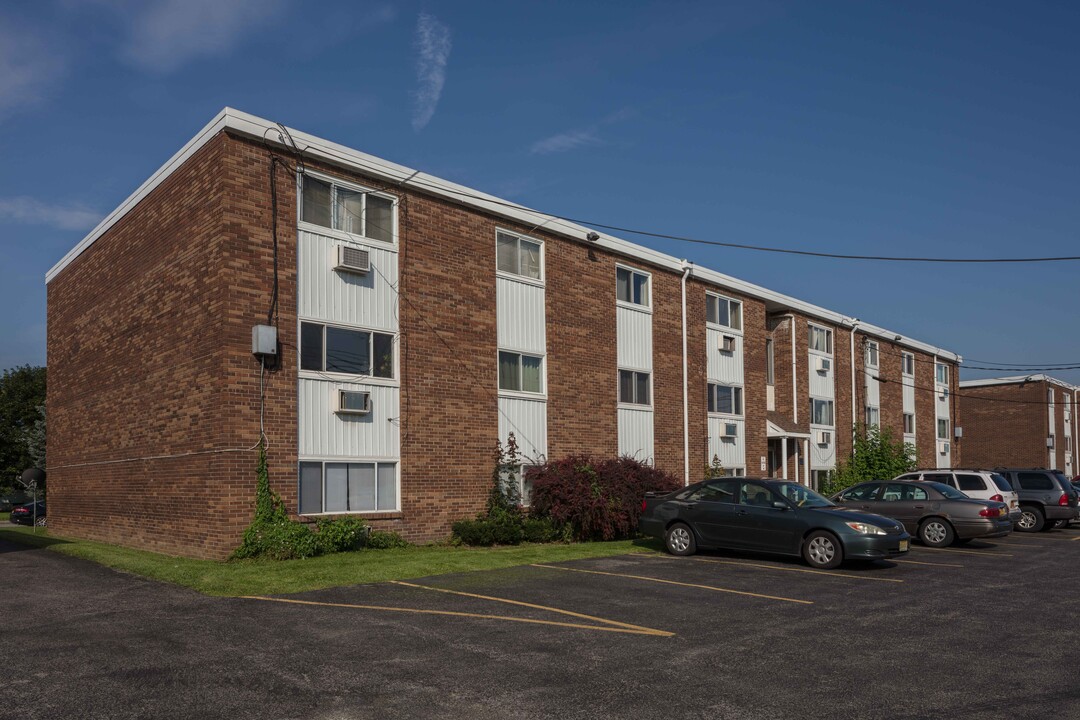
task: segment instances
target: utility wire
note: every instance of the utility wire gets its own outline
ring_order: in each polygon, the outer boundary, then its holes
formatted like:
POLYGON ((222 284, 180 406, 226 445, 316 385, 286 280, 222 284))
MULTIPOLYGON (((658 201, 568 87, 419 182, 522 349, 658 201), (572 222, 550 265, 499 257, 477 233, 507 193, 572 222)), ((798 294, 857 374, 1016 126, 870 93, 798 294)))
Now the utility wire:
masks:
MULTIPOLYGON (((981 401, 1028 405, 1037 405, 1048 407, 1051 403, 1044 401, 1018 400, 1003 398, 995 398, 970 394, 962 392, 954 392, 950 389, 948 393, 950 397, 965 398, 981 401)), ((938 388, 933 388, 903 382, 873 374, 870 371, 864 370, 864 374, 868 377, 882 383, 887 383, 892 382, 912 387, 915 389, 929 391, 935 393, 939 392, 938 388)))
MULTIPOLYGON (((958 366, 962 369, 968 369, 1013 372, 1022 374, 1032 372, 1051 372, 1057 370, 1067 370, 1080 369, 1080 364, 1051 367, 994 367, 982 365, 969 365, 965 363, 958 366)), ((892 357, 902 358, 904 354, 883 347, 879 342, 878 353, 892 357)), ((911 353, 916 363, 928 364, 932 365, 937 364, 938 360, 921 358, 916 353, 911 353)), ((870 340, 864 337, 863 344, 878 341, 870 340)))

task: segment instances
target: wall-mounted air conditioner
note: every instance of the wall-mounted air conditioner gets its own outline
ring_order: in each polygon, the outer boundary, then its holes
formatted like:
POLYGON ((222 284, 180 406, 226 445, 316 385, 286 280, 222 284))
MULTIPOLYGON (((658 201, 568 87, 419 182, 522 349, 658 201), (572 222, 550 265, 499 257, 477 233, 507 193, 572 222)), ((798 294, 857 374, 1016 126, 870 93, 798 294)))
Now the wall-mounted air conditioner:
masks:
POLYGON ((737 424, 733 423, 725 423, 722 435, 721 437, 724 439, 734 440, 737 436, 738 430, 737 424))
POLYGON ((831 369, 831 359, 824 357, 816 357, 815 368, 818 373, 828 373, 831 369))
POLYGON ((1054 449, 1055 445, 1055 436, 1048 436, 1046 440, 1046 445, 1048 449, 1054 449))
POLYGON ((337 407, 336 412, 340 414, 361 415, 366 415, 371 413, 371 400, 369 392, 357 391, 352 391, 341 389, 337 389, 337 407))
POLYGON ((939 386, 938 393, 939 399, 944 400, 948 399, 949 392, 948 387, 944 386, 939 386))
POLYGON ((938 450, 940 454, 945 455, 949 454, 950 450, 950 443, 947 441, 938 441, 938 450))
POLYGON ((370 270, 370 260, 369 251, 349 245, 339 245, 337 248, 337 262, 334 269, 336 270, 361 274, 367 274, 370 270))
POLYGON ((722 352, 731 353, 735 351, 736 340, 735 337, 728 335, 724 335, 720 337, 719 347, 722 352))
POLYGON ((820 446, 828 446, 831 442, 831 431, 817 431, 817 444, 820 446))

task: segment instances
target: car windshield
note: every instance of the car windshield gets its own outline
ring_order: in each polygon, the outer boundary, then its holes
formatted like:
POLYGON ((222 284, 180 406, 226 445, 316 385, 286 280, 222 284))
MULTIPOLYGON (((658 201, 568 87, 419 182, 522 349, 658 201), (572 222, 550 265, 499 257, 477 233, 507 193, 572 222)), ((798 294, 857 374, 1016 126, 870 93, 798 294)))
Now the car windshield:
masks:
POLYGON ((999 490, 1006 492, 1012 492, 1012 488, 1008 481, 1001 475, 993 472, 990 476, 992 480, 999 490))
POLYGON ((834 503, 810 489, 802 485, 795 483, 782 483, 773 486, 774 489, 791 502, 800 507, 833 507, 834 503))
POLYGON ((943 483, 931 482, 926 484, 937 491, 946 499, 969 499, 968 495, 943 483))

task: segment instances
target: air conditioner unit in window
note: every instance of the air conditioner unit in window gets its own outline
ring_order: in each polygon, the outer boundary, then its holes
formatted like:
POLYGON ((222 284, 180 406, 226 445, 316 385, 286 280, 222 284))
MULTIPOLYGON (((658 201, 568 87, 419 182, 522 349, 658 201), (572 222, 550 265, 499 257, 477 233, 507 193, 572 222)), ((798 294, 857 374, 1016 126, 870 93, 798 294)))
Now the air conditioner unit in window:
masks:
POLYGON ((720 339, 720 350, 727 353, 734 352, 736 340, 734 336, 724 335, 720 339))
POLYGON ((950 443, 947 441, 938 441, 938 450, 940 454, 945 455, 949 454, 950 450, 950 443))
POLYGON ((736 439, 738 430, 737 424, 733 423, 725 423, 723 431, 722 438, 727 439, 736 439))
POLYGON ((337 408, 336 412, 340 414, 363 415, 371 414, 371 401, 369 392, 351 391, 340 389, 337 392, 337 408))
POLYGON ((939 395, 939 399, 944 400, 948 398, 949 391, 947 387, 943 386, 939 386, 938 391, 939 395))
POLYGON ((817 444, 820 446, 828 446, 831 442, 831 431, 817 431, 817 444))
POLYGON ((362 274, 367 274, 370 270, 370 259, 368 251, 357 247, 346 245, 339 245, 337 248, 337 263, 334 269, 336 270, 362 274))
POLYGON ((822 373, 828 373, 831 369, 831 359, 823 357, 817 357, 815 366, 817 372, 822 373))

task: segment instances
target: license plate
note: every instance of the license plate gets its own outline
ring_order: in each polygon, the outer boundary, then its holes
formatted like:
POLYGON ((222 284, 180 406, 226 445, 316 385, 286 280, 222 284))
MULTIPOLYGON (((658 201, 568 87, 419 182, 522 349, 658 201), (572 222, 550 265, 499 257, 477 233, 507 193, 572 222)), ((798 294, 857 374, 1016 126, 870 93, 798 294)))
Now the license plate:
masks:
POLYGON ((901 540, 899 543, 899 549, 901 552, 905 552, 909 550, 909 540, 901 540))
POLYGON ((1014 509, 1017 507, 1017 502, 1016 500, 1012 500, 1010 503, 1010 507, 1014 509))

